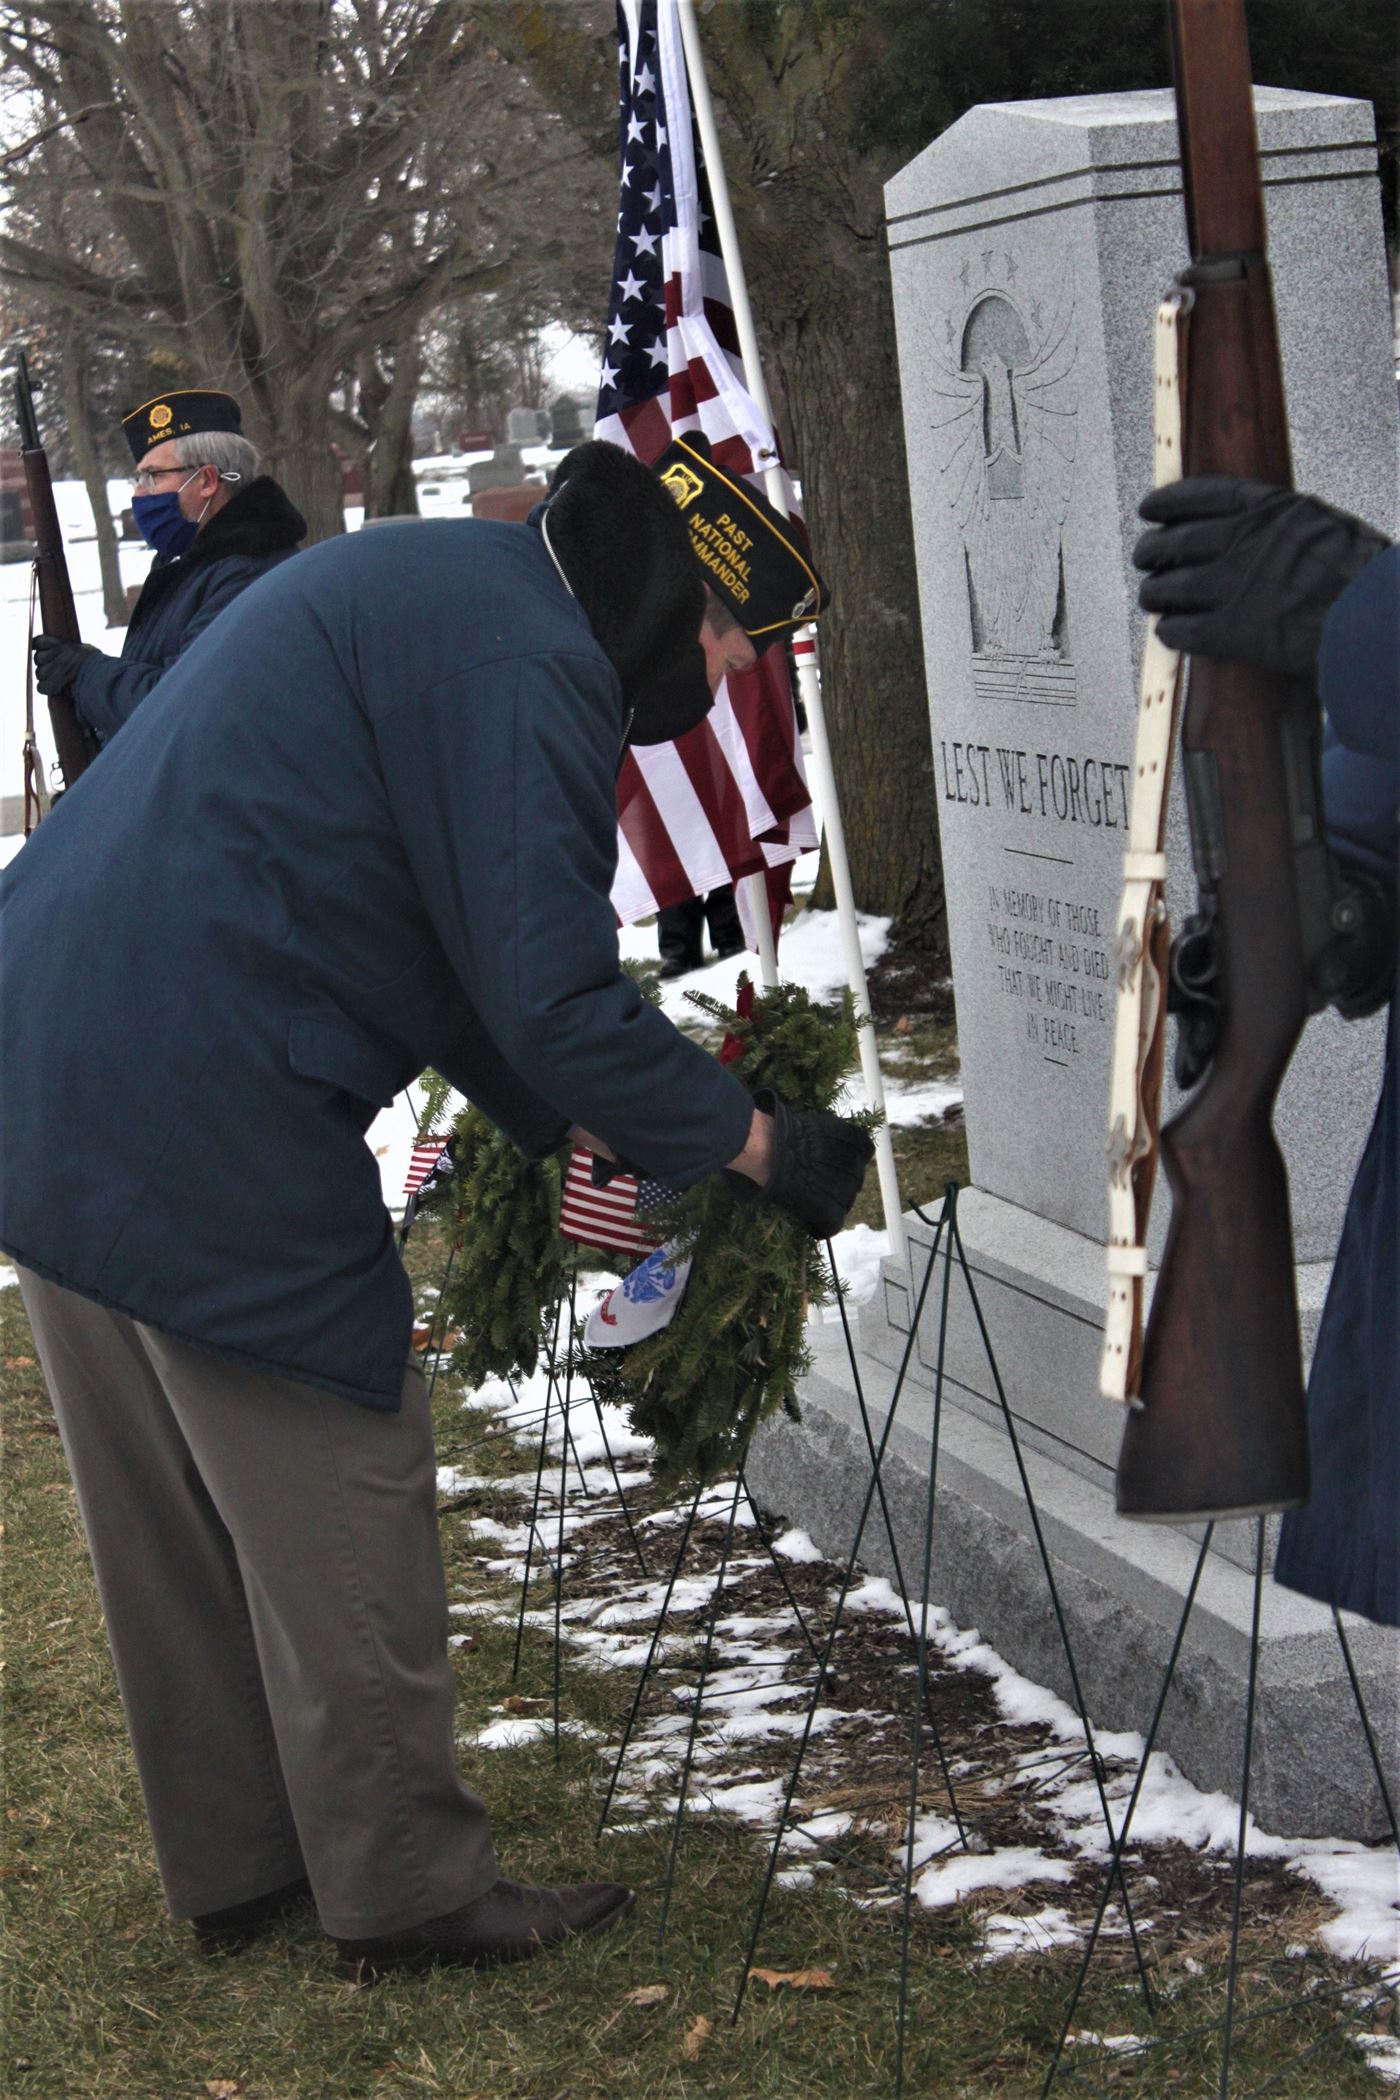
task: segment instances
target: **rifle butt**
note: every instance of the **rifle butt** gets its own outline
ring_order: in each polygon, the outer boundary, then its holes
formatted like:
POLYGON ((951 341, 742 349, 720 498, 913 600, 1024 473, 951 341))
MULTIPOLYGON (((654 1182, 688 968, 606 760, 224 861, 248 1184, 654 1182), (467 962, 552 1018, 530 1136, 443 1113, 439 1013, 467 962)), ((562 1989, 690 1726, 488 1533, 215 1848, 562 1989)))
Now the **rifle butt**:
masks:
POLYGON ((1141 1404, 1127 1418, 1117 1471, 1117 1508, 1125 1516, 1152 1522, 1204 1521, 1278 1511, 1306 1500, 1309 1483, 1307 1430, 1286 1173, 1266 1109, 1231 1129, 1228 1144, 1193 1129, 1190 1107, 1162 1133, 1162 1160, 1173 1195, 1172 1219, 1144 1342, 1141 1404))

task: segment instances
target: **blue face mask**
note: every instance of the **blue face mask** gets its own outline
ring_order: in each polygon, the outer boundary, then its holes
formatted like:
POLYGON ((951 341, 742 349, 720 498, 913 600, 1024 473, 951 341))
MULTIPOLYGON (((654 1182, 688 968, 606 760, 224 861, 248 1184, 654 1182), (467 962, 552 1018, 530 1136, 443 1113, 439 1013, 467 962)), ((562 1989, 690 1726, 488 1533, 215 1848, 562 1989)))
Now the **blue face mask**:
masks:
MULTIPOLYGON (((160 555, 170 558, 181 556, 194 541, 198 531, 198 524, 185 518, 179 507, 179 496, 187 482, 179 490, 134 496, 131 507, 136 525, 146 543, 160 555)), ((196 468, 191 481, 200 470, 196 468)))

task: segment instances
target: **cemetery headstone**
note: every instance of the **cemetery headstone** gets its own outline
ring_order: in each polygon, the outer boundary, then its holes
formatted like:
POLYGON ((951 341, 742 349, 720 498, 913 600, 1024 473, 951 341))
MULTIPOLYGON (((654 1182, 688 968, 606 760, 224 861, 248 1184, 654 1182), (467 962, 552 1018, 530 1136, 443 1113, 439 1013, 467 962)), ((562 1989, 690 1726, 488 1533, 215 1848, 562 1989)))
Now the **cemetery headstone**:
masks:
POLYGON ((583 404, 570 394, 561 394, 550 404, 551 442, 555 448, 565 449, 585 441, 591 434, 587 412, 583 404))
POLYGON ((495 447, 489 460, 472 462, 468 469, 468 487, 473 496, 481 489, 517 486, 524 478, 521 443, 508 441, 495 447))
POLYGON ((549 432, 549 417, 545 411, 520 406, 507 411, 507 440, 519 444, 532 446, 548 442, 549 432))

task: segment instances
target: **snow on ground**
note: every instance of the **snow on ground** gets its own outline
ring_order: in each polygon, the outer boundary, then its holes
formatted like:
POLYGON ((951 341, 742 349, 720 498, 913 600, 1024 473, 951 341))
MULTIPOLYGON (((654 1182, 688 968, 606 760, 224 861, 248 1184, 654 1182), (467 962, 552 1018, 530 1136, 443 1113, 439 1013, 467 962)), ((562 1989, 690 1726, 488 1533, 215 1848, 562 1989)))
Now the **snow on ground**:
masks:
POLYGON ((1011 1890, 1042 1883, 1069 1883, 1073 1878, 1073 1870, 1065 1861, 1048 1858, 1035 1848, 1013 1847, 984 1856, 962 1853, 928 1868, 917 1877, 913 1889, 920 1903, 929 1908, 954 1904, 970 1892, 987 1887, 1011 1890))
MULTIPOLYGON (((567 1494, 558 1502, 564 1448, 557 1391, 543 1367, 532 1379, 463 1395, 464 1408, 511 1430, 536 1459, 545 1451, 534 1527, 527 1520, 536 1472, 489 1482, 494 1495, 514 1485, 525 1521, 472 1520, 484 1553, 471 1599, 451 1605, 459 1621, 487 1617, 514 1626, 528 1556, 533 1573, 525 1623, 548 1635, 555 1627, 554 1567, 562 1565, 559 1631, 570 1653, 587 1668, 638 1672, 647 1658, 658 1613, 668 1609, 656 1658, 665 1690, 658 1710, 638 1725, 621 1766, 613 1819, 651 1826, 675 1813, 682 1756, 691 1753, 690 1811, 734 1816, 771 1843, 786 1786, 773 1772, 807 1727, 811 1664, 792 1610, 738 1607, 716 1618, 712 1662, 697 1718, 693 1620, 715 1599, 717 1571, 672 1570, 670 1540, 690 1514, 687 1502, 638 1512, 637 1531, 648 1551, 648 1572, 615 1555, 602 1579, 587 1578, 585 1554, 617 1511, 615 1477, 630 1497, 644 1477, 635 1462, 647 1449, 615 1407, 598 1407, 579 1379, 572 1386, 567 1494)), ((943 1804, 919 1810, 911 1853, 903 1823, 888 1826, 889 1889, 898 1891, 908 1870, 921 1907, 948 1906, 985 1891, 1038 1892, 1102 1871, 1110 1850, 1098 1789, 1083 1759, 1083 1727, 1074 1709, 1006 1664, 986 1642, 935 1604, 911 1613, 890 1582, 874 1577, 856 1581, 847 1597, 847 1618, 925 1623, 936 1668, 985 1680, 1008 1728, 1041 1732, 1037 1748, 1011 1748, 1009 1768, 993 1793, 1034 1803, 1045 1841, 990 1844, 973 1828, 966 1848, 943 1804)), ((1306 1877, 1337 1910, 1315 1933, 1326 1952, 1348 1962, 1378 1963, 1400 1975, 1400 1914, 1394 1848, 1269 1834, 1249 1819, 1248 1855, 1306 1877)), ((1135 1814, 1129 1858, 1135 1885, 1147 1892, 1138 1927, 1152 1931, 1153 1847, 1183 1847, 1204 1861, 1227 1861, 1237 1840, 1239 1804, 1191 1786, 1166 1754, 1151 1758, 1135 1814)), ((1063 1904, 1037 1904, 1032 1898, 1003 1908, 975 1904, 984 1955, 999 1960, 1079 1943, 1084 1927, 1063 1904)), ((855 1827, 855 1815, 840 1800, 799 1798, 783 1843, 782 1885, 800 1888, 834 1867, 826 1851, 855 1827)), ((1094 1736, 1115 1823, 1125 1810, 1143 1743, 1132 1731, 1094 1736)), ((810 1725, 811 1744, 838 1758, 852 1722, 872 1744, 892 1718, 863 1704, 853 1710, 817 1703, 810 1725)), ((724 1595, 772 1567, 751 1509, 741 1500, 724 1595)), ((501 1713, 474 1741, 480 1749, 505 1748, 548 1730, 550 1719, 501 1713)), ((777 1560, 810 1572, 823 1558, 807 1535, 793 1528, 772 1541, 777 1560)), ((697 1523, 729 1520, 734 1483, 720 1482, 701 1496, 697 1523)), ((1400 2049, 1374 2037, 1362 2043, 1381 2077, 1400 2078, 1400 2049)), ((487 1482, 466 1468, 442 1468, 439 1490, 457 1495, 487 1482)), ((1121 1913, 1112 1905, 1104 1930, 1122 1936, 1121 1913)), ((892 1904, 899 1896, 852 1894, 855 1901, 892 1904)), ((599 1755, 610 1769, 618 1746, 600 1742, 599 1755)), ((1101 2046, 1137 2047, 1132 2036, 1114 2036, 1101 2046)), ((839 1571, 830 1568, 824 1594, 833 1595, 839 1571)))
MULTIPOLYGON (((848 1311, 872 1298, 879 1286, 882 1262, 889 1253, 889 1235, 887 1230, 876 1230, 862 1223, 836 1235, 831 1243, 837 1279, 843 1286, 848 1311)), ((828 1324, 840 1323, 840 1309, 833 1303, 822 1308, 822 1320, 828 1324)))
POLYGON ((1359 2035, 1357 2039, 1357 2044, 1370 2066, 1381 2077, 1400 2086, 1400 2039, 1373 2035, 1359 2035))
MULTIPOLYGON (((784 928, 779 947, 779 970, 784 981, 798 985, 819 1001, 837 999, 847 982, 836 913, 805 910, 784 928)), ((713 962, 661 986, 663 1010, 675 1021, 713 1025, 686 996, 693 989, 733 1005, 741 971, 756 981, 758 973, 757 957, 749 954, 713 962)), ((623 959, 655 964, 659 960, 655 925, 641 924, 620 929, 620 946, 623 959)), ((889 919, 861 913, 858 918, 862 957, 868 972, 888 945, 889 919)))

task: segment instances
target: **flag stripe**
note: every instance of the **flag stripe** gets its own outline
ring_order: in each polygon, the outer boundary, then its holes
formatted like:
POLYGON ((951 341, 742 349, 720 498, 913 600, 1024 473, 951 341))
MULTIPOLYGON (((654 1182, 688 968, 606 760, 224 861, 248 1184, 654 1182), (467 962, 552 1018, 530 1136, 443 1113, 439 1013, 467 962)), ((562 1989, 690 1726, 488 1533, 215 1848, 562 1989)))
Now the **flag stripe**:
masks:
POLYGON ((619 853, 619 870, 611 899, 621 922, 625 924, 692 896, 691 879, 677 854, 671 834, 638 767, 630 757, 620 787, 627 783, 627 799, 621 803, 621 827, 628 849, 625 859, 635 877, 635 887, 623 889, 624 854, 619 853))
MULTIPOLYGON (((672 853, 696 886, 689 893, 696 896, 728 879, 727 873, 715 874, 716 864, 722 869, 726 858, 688 771, 678 742, 642 748, 634 755, 658 816, 666 824, 672 853)), ((733 846, 741 850, 749 841, 736 839, 733 846)), ((710 735, 707 724, 702 734, 710 735)))

